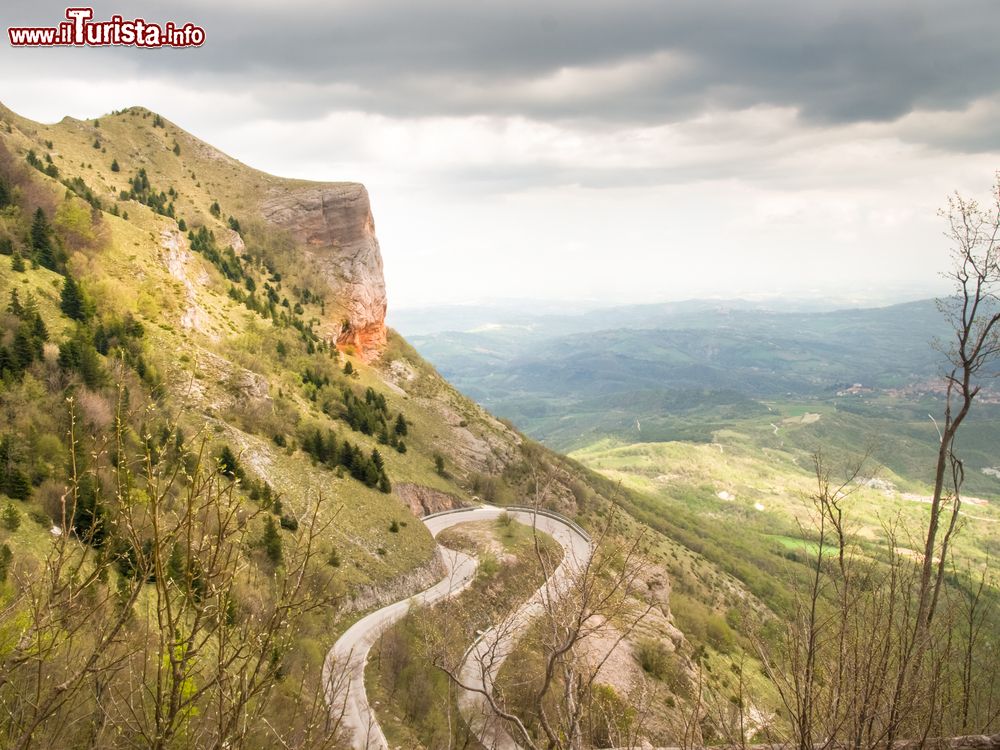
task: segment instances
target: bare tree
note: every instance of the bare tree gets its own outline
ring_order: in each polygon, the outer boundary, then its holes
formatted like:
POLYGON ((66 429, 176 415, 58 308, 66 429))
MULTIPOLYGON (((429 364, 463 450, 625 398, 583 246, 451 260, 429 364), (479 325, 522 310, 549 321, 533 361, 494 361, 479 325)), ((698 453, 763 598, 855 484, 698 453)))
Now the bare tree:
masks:
POLYGON ((282 722, 270 722, 268 705, 283 677, 285 659, 295 645, 303 619, 334 604, 337 589, 325 579, 316 544, 336 515, 320 513, 324 501, 318 498, 298 521, 297 537, 276 566, 258 551, 255 532, 266 509, 243 500, 236 483, 210 462, 206 440, 197 441, 196 453, 166 458, 147 436, 136 441, 128 426, 122 398, 110 449, 97 443, 84 473, 75 469, 80 446, 71 414, 71 482, 64 498, 61 522, 41 571, 18 570, 20 595, 0 613, 0 633, 13 626, 22 629, 16 644, 0 658, 0 735, 10 747, 89 745, 97 747, 240 747, 278 744, 290 748, 321 748, 333 743, 338 726, 325 705, 319 668, 301 671, 297 688, 284 691, 282 722))
POLYGON ((845 481, 833 484, 820 456, 816 457, 817 492, 814 496, 818 550, 810 565, 810 585, 797 599, 794 615, 779 645, 758 637, 758 651, 783 701, 791 728, 791 740, 802 750, 842 742, 855 748, 889 746, 904 735, 923 741, 937 732, 982 730, 996 720, 991 701, 973 711, 973 685, 990 672, 989 665, 977 666, 975 654, 983 647, 982 629, 986 616, 982 582, 948 585, 955 535, 959 532, 964 465, 956 449, 958 436, 987 378, 997 376, 1000 345, 1000 181, 988 207, 955 195, 944 212, 952 245, 954 294, 938 303, 953 331, 952 339, 939 345, 946 357, 944 416, 938 427, 939 439, 929 517, 919 533, 920 554, 904 555, 897 540, 908 532, 897 518, 882 521, 885 544, 880 555, 858 554, 859 545, 848 526, 846 503, 859 477, 859 468, 848 472, 845 481), (954 595, 968 585, 964 603, 954 595), (962 667, 958 675, 953 665, 960 659, 962 667))

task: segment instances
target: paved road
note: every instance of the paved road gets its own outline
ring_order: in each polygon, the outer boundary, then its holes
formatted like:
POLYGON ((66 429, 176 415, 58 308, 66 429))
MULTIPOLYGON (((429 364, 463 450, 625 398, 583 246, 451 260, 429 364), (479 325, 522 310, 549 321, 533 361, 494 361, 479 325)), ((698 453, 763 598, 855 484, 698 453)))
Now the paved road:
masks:
POLYGON ((565 589, 575 573, 589 560, 591 553, 590 539, 579 532, 578 527, 558 518, 518 511, 511 513, 516 519, 529 525, 534 521, 537 529, 550 535, 564 548, 563 560, 550 577, 521 607, 503 622, 483 633, 470 649, 461 668, 460 677, 462 684, 470 688, 459 693, 458 704, 462 716, 487 750, 519 750, 519 745, 492 711, 485 695, 478 690, 492 693, 495 680, 503 664, 533 620, 543 614, 545 602, 549 596, 556 596, 565 589))
MULTIPOLYGON (((382 632, 403 617, 414 602, 428 605, 455 595, 472 583, 478 563, 477 558, 439 546, 446 569, 446 576, 432 587, 411 598, 394 603, 367 615, 349 628, 328 652, 323 671, 324 684, 327 688, 326 700, 333 715, 343 715, 343 724, 353 736, 352 746, 358 750, 387 750, 388 744, 368 702, 364 684, 364 669, 370 649, 382 632), (341 680, 347 683, 346 693, 336 696, 336 684, 341 680)), ((547 586, 543 586, 505 625, 502 633, 494 629, 485 632, 469 653, 463 666, 462 676, 473 687, 490 687, 503 662, 532 618, 539 615, 547 586)), ((564 548, 564 559, 547 583, 557 587, 581 564, 589 558, 590 544, 584 535, 570 522, 522 510, 509 510, 510 516, 529 525, 536 519, 538 529, 553 536, 564 548)), ((485 697, 469 690, 459 695, 459 706, 466 720, 477 732, 487 748, 498 750, 517 747, 503 729, 489 720, 485 697)), ((423 521, 434 537, 447 528, 461 523, 495 519, 506 510, 488 505, 428 517, 423 521)))

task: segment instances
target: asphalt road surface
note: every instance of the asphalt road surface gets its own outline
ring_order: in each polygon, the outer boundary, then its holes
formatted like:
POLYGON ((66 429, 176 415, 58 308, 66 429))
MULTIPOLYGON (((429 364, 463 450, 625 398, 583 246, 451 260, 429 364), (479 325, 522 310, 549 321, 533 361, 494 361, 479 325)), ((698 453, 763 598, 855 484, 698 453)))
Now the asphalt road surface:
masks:
MULTIPOLYGON (((422 520, 434 537, 447 528, 462 523, 495 519, 506 511, 516 520, 551 535, 564 548, 564 558, 547 582, 525 604, 498 626, 483 633, 469 650, 460 675, 463 683, 473 689, 461 691, 458 698, 460 712, 488 750, 514 750, 519 746, 492 715, 485 697, 475 689, 490 690, 504 660, 514 647, 532 619, 542 614, 546 593, 558 591, 589 558, 591 549, 589 539, 571 521, 530 511, 481 506, 429 516, 422 520)), ((333 715, 342 715, 342 723, 352 735, 352 746, 358 750, 387 750, 389 746, 367 699, 364 682, 364 669, 370 649, 384 631, 406 614, 413 603, 429 605, 458 594, 473 581, 478 563, 477 558, 439 546, 446 571, 444 578, 425 591, 372 612, 351 626, 336 642, 326 657, 323 675, 327 702, 333 715), (346 684, 346 691, 337 688, 346 684)))

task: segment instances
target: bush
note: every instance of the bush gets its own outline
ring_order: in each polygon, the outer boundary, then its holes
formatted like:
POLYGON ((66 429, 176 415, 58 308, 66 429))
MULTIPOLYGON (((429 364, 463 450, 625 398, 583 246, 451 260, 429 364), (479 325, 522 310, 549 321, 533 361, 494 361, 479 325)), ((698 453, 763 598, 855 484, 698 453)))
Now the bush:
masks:
POLYGON ((656 679, 663 681, 668 675, 672 658, 671 654, 662 641, 655 638, 644 638, 637 643, 635 655, 638 661, 645 672, 656 679))

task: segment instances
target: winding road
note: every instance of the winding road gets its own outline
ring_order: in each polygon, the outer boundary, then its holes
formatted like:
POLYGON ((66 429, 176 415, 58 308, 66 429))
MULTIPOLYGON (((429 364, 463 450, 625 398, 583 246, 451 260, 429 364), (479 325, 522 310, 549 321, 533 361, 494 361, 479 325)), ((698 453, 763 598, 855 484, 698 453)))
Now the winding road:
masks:
MULTIPOLYGON (((466 654, 460 673, 462 683, 470 689, 460 691, 458 702, 460 713, 488 750, 515 750, 519 747, 489 708, 487 698, 477 690, 490 691, 504 661, 533 619, 542 613, 546 596, 557 591, 571 579, 573 573, 588 561, 591 553, 590 537, 570 520, 549 511, 524 508, 504 508, 485 505, 433 514, 422 519, 434 538, 446 528, 466 522, 492 520, 507 512, 516 520, 550 535, 564 548, 563 560, 543 586, 523 605, 498 626, 482 633, 466 654)), ((350 627, 336 642, 327 654, 323 671, 327 703, 334 718, 339 716, 352 737, 352 746, 358 750, 387 750, 389 746, 367 699, 364 682, 364 670, 370 650, 383 632, 407 613, 413 603, 429 605, 456 595, 473 582, 478 563, 476 557, 438 546, 447 573, 440 581, 417 595, 391 604, 367 615, 350 627)))

